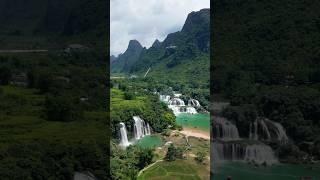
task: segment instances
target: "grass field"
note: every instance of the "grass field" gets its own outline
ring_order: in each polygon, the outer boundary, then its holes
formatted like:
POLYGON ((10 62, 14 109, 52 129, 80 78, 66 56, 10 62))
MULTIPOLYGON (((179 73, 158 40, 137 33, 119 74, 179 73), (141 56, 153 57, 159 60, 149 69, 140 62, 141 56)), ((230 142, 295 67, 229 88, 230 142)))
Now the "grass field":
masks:
POLYGON ((1 89, 0 101, 3 100, 3 103, 0 102, 0 147, 5 147, 13 143, 26 142, 36 140, 43 140, 49 142, 60 142, 69 143, 78 142, 84 139, 88 140, 103 141, 106 137, 105 130, 106 128, 104 123, 107 116, 107 112, 84 112, 84 118, 78 121, 68 122, 47 121, 44 117, 44 95, 40 95, 35 89, 29 89, 21 87, 7 86, 2 86, 1 89))
POLYGON ((191 160, 178 160, 170 162, 166 161, 162 161, 158 162, 149 168, 142 172, 138 178, 138 180, 161 180, 165 179, 176 180, 209 180, 209 170, 206 165, 199 164, 193 160, 189 159, 191 160))

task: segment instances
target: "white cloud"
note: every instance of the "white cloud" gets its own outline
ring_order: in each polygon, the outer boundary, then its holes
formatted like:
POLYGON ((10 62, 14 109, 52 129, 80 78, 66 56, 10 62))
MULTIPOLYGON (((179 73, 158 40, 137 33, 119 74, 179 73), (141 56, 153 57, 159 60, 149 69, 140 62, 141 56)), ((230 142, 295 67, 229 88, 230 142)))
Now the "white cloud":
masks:
POLYGON ((181 30, 188 14, 193 11, 197 11, 201 9, 210 7, 210 0, 110 0, 110 11, 111 15, 110 30, 110 48, 111 54, 116 55, 125 51, 130 40, 134 39, 138 40, 141 44, 147 48, 151 46, 155 39, 164 40, 167 34, 181 30))

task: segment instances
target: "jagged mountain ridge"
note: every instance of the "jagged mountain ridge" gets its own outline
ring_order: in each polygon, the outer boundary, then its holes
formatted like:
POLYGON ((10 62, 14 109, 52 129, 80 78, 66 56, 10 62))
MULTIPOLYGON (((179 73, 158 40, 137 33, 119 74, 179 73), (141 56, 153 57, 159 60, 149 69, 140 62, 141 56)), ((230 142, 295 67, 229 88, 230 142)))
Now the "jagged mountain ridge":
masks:
POLYGON ((172 70, 184 64, 190 63, 191 60, 196 67, 197 61, 195 60, 204 59, 199 57, 205 57, 206 61, 209 62, 209 56, 210 34, 209 25, 210 27, 210 9, 203 9, 196 12, 192 12, 189 14, 181 31, 175 32, 167 35, 166 39, 162 42, 155 40, 152 46, 148 49, 143 49, 138 56, 131 57, 127 55, 127 51, 121 55, 116 60, 111 63, 111 69, 113 73, 137 74, 145 72, 150 66, 152 69, 151 74, 158 68, 160 72, 164 69, 168 69, 172 70), (123 59, 123 56, 128 57, 123 59))
POLYGON ((131 40, 129 43, 127 50, 122 54, 120 54, 117 58, 113 56, 113 58, 110 57, 111 61, 111 67, 114 73, 115 72, 119 72, 126 71, 130 70, 130 68, 139 58, 143 49, 142 45, 136 40, 131 40))

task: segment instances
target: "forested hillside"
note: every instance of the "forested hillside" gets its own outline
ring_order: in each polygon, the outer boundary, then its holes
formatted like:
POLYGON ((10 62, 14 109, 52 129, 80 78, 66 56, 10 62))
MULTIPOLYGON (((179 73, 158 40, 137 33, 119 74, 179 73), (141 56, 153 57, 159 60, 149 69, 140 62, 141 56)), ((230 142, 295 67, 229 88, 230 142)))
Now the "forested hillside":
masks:
POLYGON ((283 146, 274 146, 281 160, 294 161, 301 159, 306 154, 320 159, 320 78, 319 44, 320 40, 319 11, 320 3, 316 1, 302 1, 298 0, 282 1, 271 0, 267 1, 222 0, 215 1, 213 49, 213 71, 211 75, 213 92, 213 98, 221 98, 231 102, 231 107, 225 111, 224 115, 233 121, 239 128, 240 135, 247 136, 249 131, 246 127, 259 116, 266 117, 281 123, 289 136, 291 143, 283 146))

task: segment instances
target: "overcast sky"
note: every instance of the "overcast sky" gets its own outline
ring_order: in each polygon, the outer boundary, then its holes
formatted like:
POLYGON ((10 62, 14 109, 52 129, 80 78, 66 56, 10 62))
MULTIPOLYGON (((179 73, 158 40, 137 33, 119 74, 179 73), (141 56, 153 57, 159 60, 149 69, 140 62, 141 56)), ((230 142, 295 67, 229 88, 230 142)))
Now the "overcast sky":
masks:
POLYGON ((124 52, 128 45, 129 40, 136 39, 145 47, 149 48, 156 39, 163 41, 168 34, 173 32, 180 31, 188 14, 193 11, 197 11, 201 9, 210 7, 210 0, 111 0, 110 17, 111 20, 110 25, 111 30, 110 49, 112 55, 117 55, 124 52))

